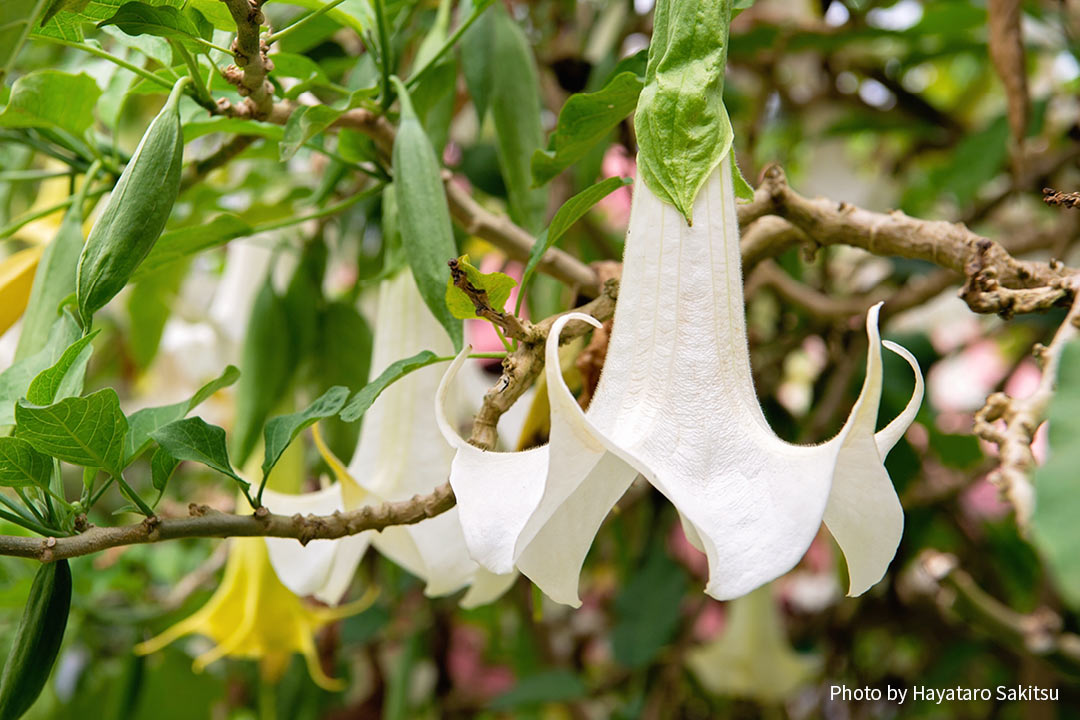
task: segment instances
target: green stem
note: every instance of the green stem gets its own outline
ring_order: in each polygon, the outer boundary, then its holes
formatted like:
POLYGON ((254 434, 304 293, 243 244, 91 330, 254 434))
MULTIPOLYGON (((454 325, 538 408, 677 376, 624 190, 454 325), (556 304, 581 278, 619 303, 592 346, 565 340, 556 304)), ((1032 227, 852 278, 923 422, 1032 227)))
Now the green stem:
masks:
POLYGON ((138 508, 142 513, 148 517, 152 517, 154 512, 125 481, 121 473, 114 476, 124 493, 138 508))
POLYGON ((20 171, 10 171, 0 172, 0 182, 9 182, 24 181, 41 180, 74 175, 76 173, 71 170, 60 171, 38 170, 24 170, 20 171))
POLYGON ((81 43, 53 37, 35 36, 35 38, 68 47, 74 48, 111 62, 138 75, 144 79, 171 89, 172 84, 163 78, 134 64, 122 59, 103 50, 81 43))
MULTIPOLYGON (((65 200, 40 210, 29 213, 21 216, 2 228, 0 228, 0 240, 13 234, 26 225, 34 221, 42 218, 64 209, 71 205, 74 201, 74 196, 70 196, 65 200)), ((109 188, 100 188, 92 192, 87 193, 86 197, 89 198, 97 197, 107 192, 109 188)))
POLYGON ((440 58, 454 46, 468 29, 483 13, 492 3, 484 1, 478 9, 474 9, 467 19, 458 26, 434 55, 420 68, 410 75, 405 84, 407 88, 411 89, 436 65, 440 58))
POLYGON ((0 518, 12 523, 20 526, 46 537, 62 534, 37 523, 27 520, 19 516, 0 509, 0 518))
POLYGON ((266 37, 267 44, 271 44, 287 36, 301 27, 331 10, 344 2, 346 0, 333 0, 320 8, 298 20, 294 23, 277 32, 273 32, 266 37))
POLYGON ((492 324, 497 334, 503 345, 506 349, 507 353, 513 352, 513 349, 511 345, 504 335, 500 328, 496 325, 492 324))
POLYGON ((276 685, 266 680, 266 678, 260 678, 258 697, 259 720, 276 720, 277 716, 277 705, 275 689, 276 685))
POLYGON ((198 103, 205 108, 216 111, 217 107, 202 77, 197 60, 184 45, 182 42, 170 40, 170 44, 179 54, 188 68, 193 86, 193 96, 198 103))
POLYGON ((110 475, 102 486, 102 487, 98 489, 96 493, 93 493, 87 506, 87 510, 98 502, 107 489, 110 487, 114 480, 114 476, 110 475))
POLYGON ((43 154, 53 158, 67 165, 77 172, 83 172, 90 164, 81 158, 63 154, 58 148, 42 141, 32 130, 12 131, 0 131, 0 141, 13 141, 27 146, 43 154))
POLYGON ((236 54, 231 50, 222 46, 217 45, 211 42, 199 37, 192 36, 191 39, 206 47, 223 53, 231 57, 232 57, 236 54))
POLYGON ((46 522, 44 517, 33 502, 28 498, 22 488, 18 487, 13 489, 38 522, 42 523, 46 522))
POLYGON ((356 194, 341 202, 310 214, 303 216, 289 218, 282 220, 258 224, 252 227, 252 235, 293 226, 304 222, 337 214, 347 209, 353 205, 382 191, 384 185, 378 185, 356 194))
POLYGON ((392 73, 390 65, 391 51, 385 15, 384 0, 374 0, 374 5, 380 49, 380 67, 382 83, 382 110, 388 109, 393 100, 390 78, 392 73))
POLYGON ((0 503, 28 521, 33 522, 34 520, 33 516, 28 513, 25 508, 18 505, 1 493, 0 494, 0 503))

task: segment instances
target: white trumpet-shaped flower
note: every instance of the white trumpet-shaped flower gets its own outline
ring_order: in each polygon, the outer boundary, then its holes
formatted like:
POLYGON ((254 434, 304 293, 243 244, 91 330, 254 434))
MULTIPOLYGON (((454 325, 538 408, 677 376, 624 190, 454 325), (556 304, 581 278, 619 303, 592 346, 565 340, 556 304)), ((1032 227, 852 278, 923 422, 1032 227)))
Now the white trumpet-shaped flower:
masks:
MULTIPOLYGON (((273 513, 328 514, 386 501, 396 501, 431 492, 447 478, 454 453, 441 442, 431 404, 441 377, 437 367, 419 369, 385 389, 365 416, 357 449, 347 470, 331 455, 316 434, 317 445, 334 471, 337 482, 320 491, 301 495, 289 495, 266 490, 263 500, 273 513)), ((397 526, 334 540, 315 540, 303 546, 293 540, 267 538, 271 562, 284 584, 299 595, 312 595, 332 605, 340 602, 367 547, 373 544, 380 552, 425 581, 428 596, 446 595, 469 585, 461 604, 469 608, 492 601, 505 591, 517 575, 509 571, 499 577, 478 566, 469 556, 455 509, 413 525, 397 526)), ((423 302, 410 271, 405 270, 380 284, 371 367, 375 375, 393 362, 426 349, 448 354, 452 351, 447 335, 423 302)))
POLYGON ((516 566, 554 600, 577 606, 580 569, 602 520, 639 472, 675 505, 691 540, 707 554, 710 570, 706 592, 721 600, 742 595, 791 569, 807 550, 823 519, 847 558, 851 594, 860 594, 883 577, 902 535, 903 512, 882 460, 911 423, 922 399, 922 379, 915 359, 899 345, 883 343, 910 363, 916 375, 915 391, 903 413, 875 435, 882 374, 876 306, 867 313, 869 351, 865 381, 860 396, 839 434, 827 443, 811 447, 792 445, 776 437, 767 423, 755 394, 747 347, 737 216, 729 152, 697 195, 691 227, 676 208, 661 201, 639 177, 635 187, 620 292, 604 370, 588 411, 582 412, 560 376, 557 355, 559 333, 569 320, 597 321, 586 315, 571 313, 555 322, 546 347, 546 374, 551 403, 550 444, 519 453, 484 452, 466 443, 444 418, 443 403, 466 356, 463 351, 445 375, 436 402, 444 435, 456 451, 451 477, 467 545, 474 559, 493 573, 507 573, 516 566))

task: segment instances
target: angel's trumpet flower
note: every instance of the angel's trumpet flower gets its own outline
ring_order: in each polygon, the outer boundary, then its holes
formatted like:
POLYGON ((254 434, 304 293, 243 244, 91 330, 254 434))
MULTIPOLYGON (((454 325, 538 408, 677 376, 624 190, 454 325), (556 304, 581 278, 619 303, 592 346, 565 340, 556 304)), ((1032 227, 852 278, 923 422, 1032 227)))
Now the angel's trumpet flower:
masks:
POLYGON ((264 681, 276 683, 287 669, 292 653, 302 653, 313 681, 328 691, 344 690, 343 682, 329 677, 321 667, 313 635, 326 624, 363 611, 370 605, 372 598, 370 593, 356 602, 334 608, 308 606, 280 582, 269 562, 265 545, 261 538, 236 538, 231 541, 224 577, 216 592, 200 610, 153 638, 136 646, 137 654, 153 653, 182 637, 191 634, 205 635, 215 643, 214 647, 196 658, 194 664, 195 670, 200 671, 215 661, 226 656, 258 660, 264 681))
POLYGON ((546 374, 551 403, 550 444, 519 453, 485 452, 466 443, 443 416, 443 402, 468 351, 461 353, 444 377, 437 404, 444 436, 457 451, 451 475, 466 541, 474 559, 493 573, 508 573, 516 566, 556 602, 578 605, 578 578, 584 558, 604 517, 639 472, 676 506, 691 541, 707 554, 710 571, 706 592, 720 600, 741 596, 791 569, 807 550, 823 519, 847 558, 851 595, 858 595, 882 579, 902 535, 903 512, 882 460, 910 424, 921 402, 923 385, 916 361, 906 350, 888 341, 883 344, 909 361, 916 375, 915 391, 905 410, 884 429, 874 434, 883 375, 876 306, 870 309, 866 324, 869 343, 865 385, 839 435, 819 446, 792 446, 770 430, 755 394, 748 353, 732 165, 729 150, 699 192, 692 208, 692 227, 673 205, 663 202, 640 177, 635 186, 620 292, 603 374, 587 412, 582 412, 560 376, 557 350, 560 330, 573 319, 599 324, 589 316, 571 312, 554 323, 546 348, 546 374))
MULTIPOLYGON (((439 382, 439 369, 430 367, 417 370, 385 389, 365 416, 357 449, 348 469, 332 456, 316 435, 316 443, 339 481, 321 491, 297 496, 265 490, 264 505, 278 514, 326 514, 382 502, 403 500, 430 492, 446 481, 453 453, 440 440, 431 404, 439 382)), ((284 583, 299 595, 312 595, 332 605, 341 601, 369 544, 426 582, 426 594, 433 596, 449 594, 469 584, 461 605, 468 607, 484 604, 500 596, 517 576, 510 571, 498 578, 479 566, 468 555, 455 507, 447 512, 413 525, 391 527, 335 540, 315 540, 303 546, 291 539, 266 538, 272 564, 284 583)), ((372 361, 375 375, 395 361, 426 349, 450 354, 452 348, 445 332, 424 304, 410 272, 405 269, 380 285, 372 361)))

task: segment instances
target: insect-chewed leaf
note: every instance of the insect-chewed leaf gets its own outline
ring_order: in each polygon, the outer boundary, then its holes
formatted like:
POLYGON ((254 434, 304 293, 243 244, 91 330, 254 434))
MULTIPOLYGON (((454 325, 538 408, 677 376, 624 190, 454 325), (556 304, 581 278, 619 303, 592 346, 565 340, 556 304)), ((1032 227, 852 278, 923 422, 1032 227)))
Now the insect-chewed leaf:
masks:
MULTIPOLYGON (((483 273, 471 264, 467 254, 458 259, 457 266, 463 270, 470 284, 475 288, 485 293, 489 306, 498 311, 503 311, 513 289, 518 284, 516 280, 502 272, 483 273)), ((474 304, 463 290, 455 285, 452 277, 448 282, 446 290, 446 303, 454 317, 461 319, 475 319, 479 317, 476 313, 474 304)))

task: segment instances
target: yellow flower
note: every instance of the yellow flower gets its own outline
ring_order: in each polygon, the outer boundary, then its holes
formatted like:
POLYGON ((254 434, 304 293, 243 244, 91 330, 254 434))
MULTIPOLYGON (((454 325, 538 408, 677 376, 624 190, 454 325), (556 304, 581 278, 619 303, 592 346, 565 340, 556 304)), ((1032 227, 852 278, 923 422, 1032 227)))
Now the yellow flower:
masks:
POLYGON ((21 317, 29 299, 35 274, 44 246, 39 245, 16 252, 0 261, 0 334, 4 333, 21 317))
POLYGON ((135 646, 136 653, 143 655, 155 652, 183 636, 197 633, 210 638, 216 646, 194 659, 194 668, 197 673, 224 656, 259 660, 263 680, 273 683, 279 679, 287 667, 292 653, 302 653, 314 683, 329 691, 344 690, 344 681, 331 678, 323 671, 317 655, 314 634, 327 624, 361 612, 371 604, 376 593, 371 590, 358 601, 335 608, 307 606, 279 581, 270 564, 265 542, 259 537, 233 539, 224 575, 220 587, 202 608, 156 637, 135 646))

